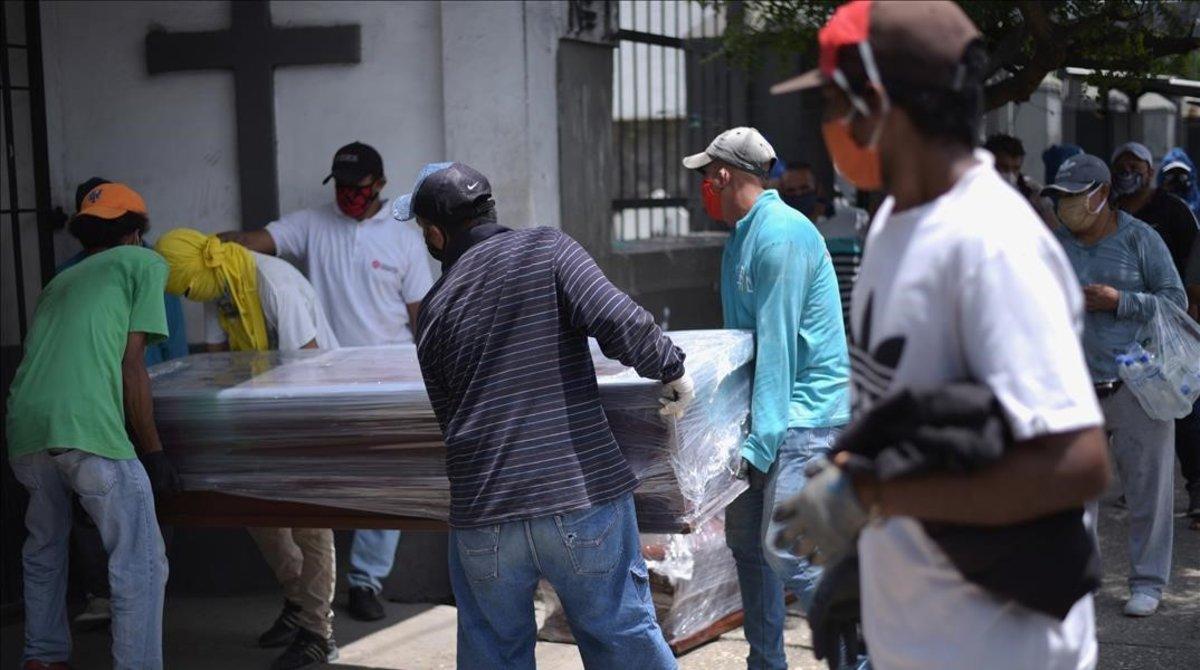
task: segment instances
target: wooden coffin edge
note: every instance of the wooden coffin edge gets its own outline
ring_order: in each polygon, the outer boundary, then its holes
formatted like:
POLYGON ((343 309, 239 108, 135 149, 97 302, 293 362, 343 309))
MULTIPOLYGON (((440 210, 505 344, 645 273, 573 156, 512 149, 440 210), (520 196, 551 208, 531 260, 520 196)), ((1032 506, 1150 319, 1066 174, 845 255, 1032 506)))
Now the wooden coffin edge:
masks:
POLYGON ((208 527, 284 527, 350 529, 394 529, 412 531, 448 531, 448 523, 439 520, 402 516, 294 502, 261 499, 210 491, 185 491, 157 503, 159 521, 165 525, 208 527))
MULTIPOLYGON (((163 525, 202 527, 275 527, 328 528, 342 530, 365 529, 392 529, 412 531, 449 531, 449 525, 445 521, 287 501, 272 500, 210 491, 184 491, 157 503, 158 518, 163 525)), ((687 534, 696 530, 691 523, 682 523, 674 528, 639 528, 640 532, 664 534, 687 534)))

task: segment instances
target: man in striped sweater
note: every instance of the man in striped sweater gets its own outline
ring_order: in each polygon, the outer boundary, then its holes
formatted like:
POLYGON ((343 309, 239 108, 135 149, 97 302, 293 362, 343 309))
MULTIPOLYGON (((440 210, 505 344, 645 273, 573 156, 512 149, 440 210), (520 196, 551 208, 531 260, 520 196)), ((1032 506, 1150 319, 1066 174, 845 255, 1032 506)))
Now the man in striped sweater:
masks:
POLYGON ((437 163, 423 168, 411 193, 398 200, 393 210, 397 220, 417 219, 431 254, 442 263, 443 275, 427 295, 417 323, 417 352, 427 389, 443 433, 451 492, 450 574, 458 608, 458 668, 534 668, 535 627, 533 596, 540 577, 548 580, 559 593, 586 667, 615 668, 634 658, 644 668, 672 668, 676 665, 656 621, 640 547, 632 493, 638 482, 615 442, 601 406, 587 338, 596 338, 605 354, 664 384, 663 414, 679 416, 693 395, 691 378, 684 371, 684 356, 641 307, 610 283, 578 242, 552 228, 513 230, 498 225, 490 186, 484 175, 461 163, 437 163))

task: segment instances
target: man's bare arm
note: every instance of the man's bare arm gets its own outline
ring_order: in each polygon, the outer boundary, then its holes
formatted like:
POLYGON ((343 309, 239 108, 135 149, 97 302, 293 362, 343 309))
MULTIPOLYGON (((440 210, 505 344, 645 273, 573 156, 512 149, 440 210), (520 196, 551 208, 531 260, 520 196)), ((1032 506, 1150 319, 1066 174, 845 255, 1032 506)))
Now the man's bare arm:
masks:
POLYGON ((263 229, 248 231, 230 231, 219 233, 218 237, 225 242, 233 242, 241 245, 253 251, 270 255, 276 255, 276 247, 274 239, 269 232, 263 229))
POLYGON ((1090 428, 1017 443, 995 466, 970 475, 937 474, 885 482, 861 479, 856 482, 856 490, 865 507, 876 505, 885 516, 908 516, 928 521, 981 525, 1007 525, 1026 521, 1070 508, 1079 507, 1100 495, 1107 485, 1110 475, 1105 432, 1100 428, 1090 428))
POLYGON ((1189 300, 1189 311, 1193 318, 1200 322, 1200 284, 1189 284, 1186 288, 1189 300))
POLYGON ((140 455, 162 450, 162 446, 153 417, 153 406, 149 379, 144 360, 146 340, 146 334, 141 332, 129 332, 122 362, 123 399, 126 418, 133 434, 135 445, 140 455))

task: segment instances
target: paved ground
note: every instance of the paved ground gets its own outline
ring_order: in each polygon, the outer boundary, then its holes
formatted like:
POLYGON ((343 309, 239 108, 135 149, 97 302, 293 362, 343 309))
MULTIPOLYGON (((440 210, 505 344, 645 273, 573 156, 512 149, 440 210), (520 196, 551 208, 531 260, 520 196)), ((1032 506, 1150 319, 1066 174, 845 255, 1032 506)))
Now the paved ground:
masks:
MULTIPOLYGON (((1185 518, 1177 518, 1173 583, 1158 616, 1136 621, 1121 616, 1127 566, 1125 551, 1126 512, 1107 503, 1102 509, 1101 533, 1106 577, 1097 601, 1101 670, 1197 670, 1200 666, 1200 531, 1188 530, 1185 518)), ((272 595, 172 598, 168 603, 165 624, 166 667, 172 670, 247 669, 267 668, 275 653, 252 647, 253 639, 277 612, 278 600, 272 595)), ((367 626, 339 616, 336 635, 343 648, 340 660, 333 666, 342 670, 431 670, 454 667, 455 611, 453 607, 388 604, 387 620, 367 626)), ((680 667, 686 670, 731 670, 744 667, 746 644, 740 628, 680 658, 680 667)), ((105 670, 109 669, 107 634, 87 633, 76 636, 74 666, 79 670, 105 670)), ((811 670, 823 667, 812 658, 807 627, 801 617, 790 617, 786 640, 790 667, 811 670)), ((542 643, 537 647, 538 665, 544 670, 568 670, 582 667, 574 646, 542 643)), ((0 668, 18 668, 21 634, 19 624, 0 629, 0 668)), ((1180 486, 1177 507, 1184 505, 1180 486)))

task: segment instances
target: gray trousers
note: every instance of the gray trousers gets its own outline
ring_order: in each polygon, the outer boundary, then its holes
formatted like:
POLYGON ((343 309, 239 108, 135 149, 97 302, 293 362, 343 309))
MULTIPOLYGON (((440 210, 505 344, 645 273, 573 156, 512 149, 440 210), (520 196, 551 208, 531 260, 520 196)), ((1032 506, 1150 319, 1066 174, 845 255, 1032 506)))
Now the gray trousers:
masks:
POLYGON ((1131 569, 1129 584, 1131 592, 1149 594, 1159 598, 1170 576, 1173 542, 1174 465, 1174 421, 1155 421, 1144 412, 1129 387, 1122 387, 1119 391, 1101 401, 1110 439, 1111 452, 1122 484, 1129 511, 1129 554, 1131 569))

